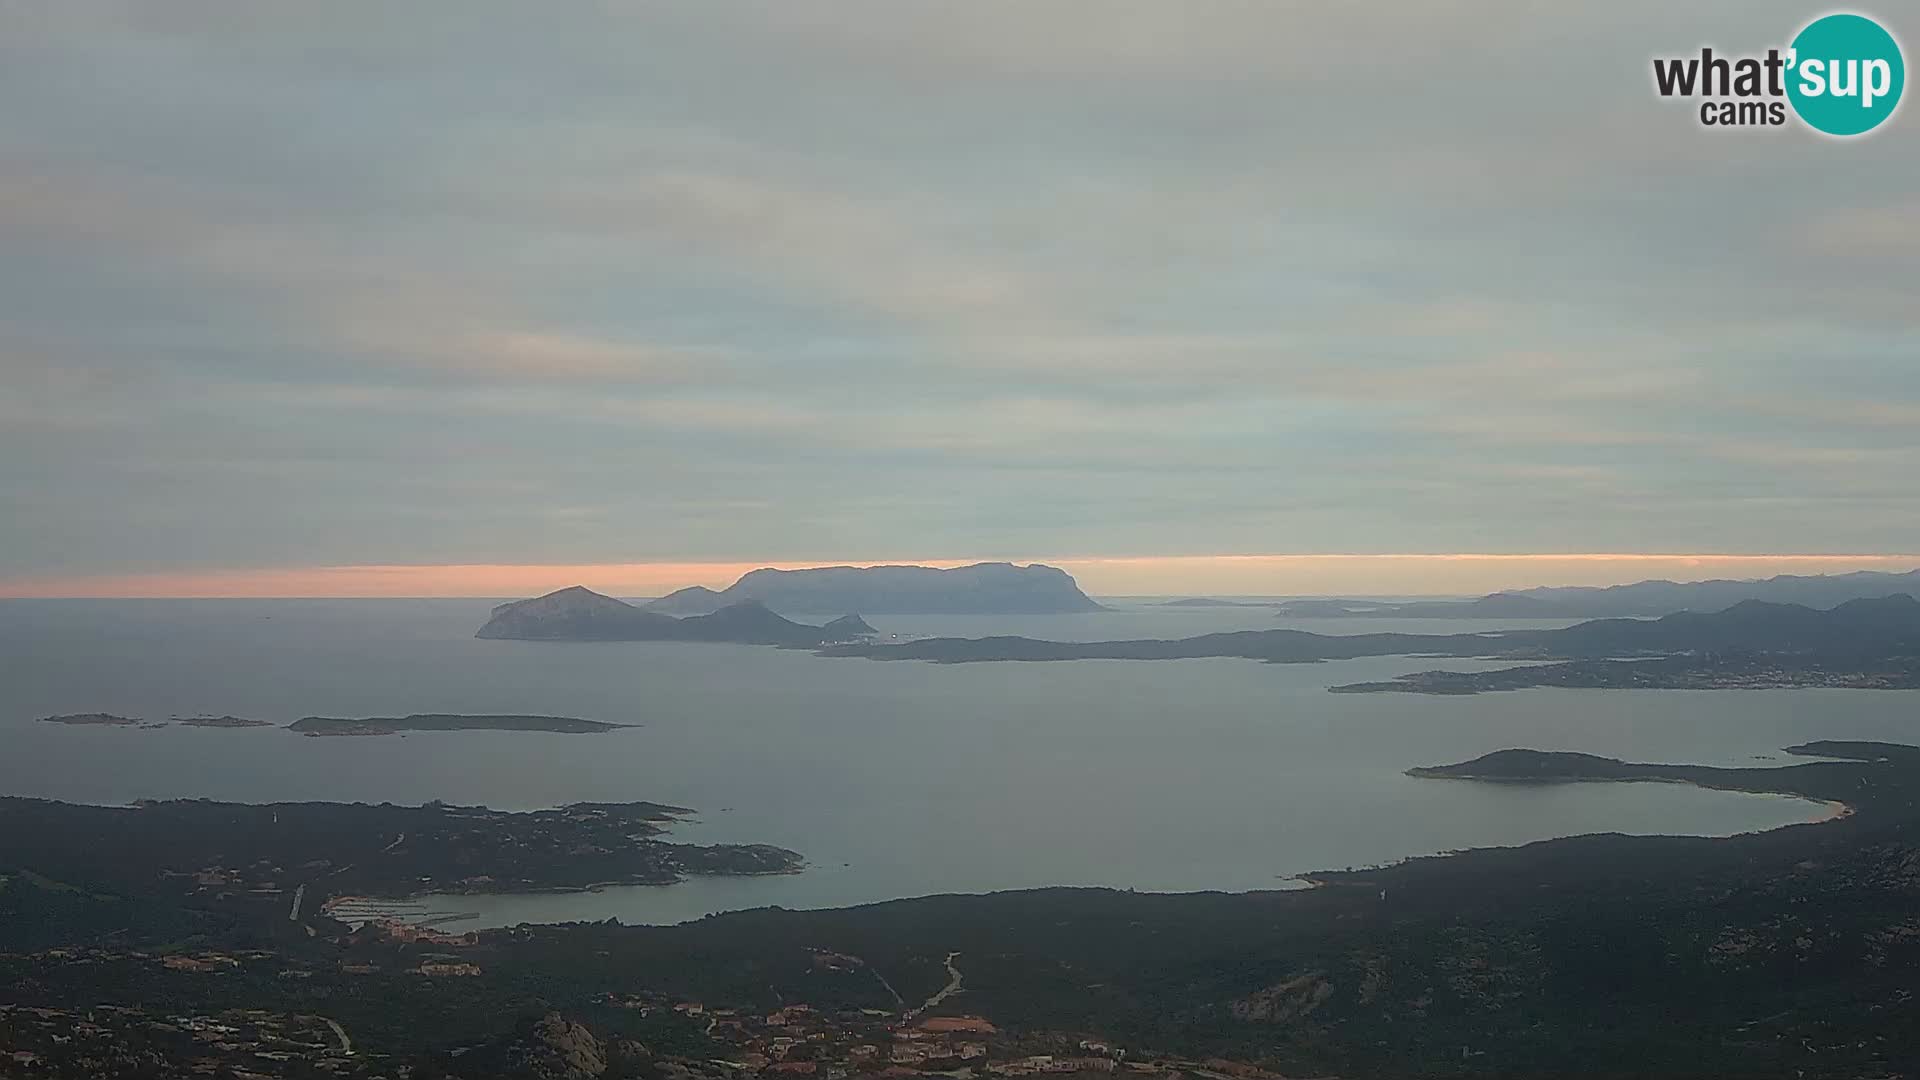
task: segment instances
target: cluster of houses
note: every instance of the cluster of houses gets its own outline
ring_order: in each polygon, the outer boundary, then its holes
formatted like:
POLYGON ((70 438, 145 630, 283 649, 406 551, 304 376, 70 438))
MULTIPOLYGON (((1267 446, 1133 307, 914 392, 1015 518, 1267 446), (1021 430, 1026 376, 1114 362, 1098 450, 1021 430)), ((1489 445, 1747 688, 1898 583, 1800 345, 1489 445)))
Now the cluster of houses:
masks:
POLYGON ((0 1004, 0 1031, 5 1032, 4 1053, 0 1055, 0 1076, 75 1075, 199 1075, 236 1077, 278 1075, 296 1062, 301 1075, 359 1073, 345 1038, 318 1017, 249 1009, 230 1010, 214 1015, 165 1015, 133 1007, 101 1004, 84 1009, 60 1009, 0 1004))
MULTIPOLYGON (((796 1003, 766 1014, 683 1001, 670 1006, 672 1012, 700 1024, 710 1037, 734 1048, 729 1056, 700 1063, 711 1077, 788 1076, 832 1080, 968 1078, 1118 1074, 1141 1080, 1285 1080, 1250 1063, 1215 1058, 1199 1061, 1149 1055, 1133 1058, 1126 1050, 1099 1039, 1061 1033, 1002 1033, 986 1018, 975 1016, 916 1016, 876 1009, 823 1010, 796 1003)), ((637 998, 618 999, 609 994, 610 1003, 647 1011, 669 1006, 637 998)))
MULTIPOLYGON (((1004 1038, 990 1021, 978 1016, 931 1016, 913 1020, 885 1010, 817 1010, 806 1004, 790 1005, 764 1015, 733 1009, 709 1008, 695 1001, 673 1004, 673 1012, 700 1021, 707 1035, 736 1048, 733 1056, 710 1063, 733 1072, 779 1076, 812 1076, 830 1080, 866 1075, 905 1077, 927 1074, 1024 1076, 1037 1074, 1110 1073, 1120 1068, 1125 1054, 1098 1041, 1081 1041, 1073 1053, 1030 1053, 1025 1041, 1004 1038)), ((626 1007, 651 1008, 636 1000, 626 1007)))

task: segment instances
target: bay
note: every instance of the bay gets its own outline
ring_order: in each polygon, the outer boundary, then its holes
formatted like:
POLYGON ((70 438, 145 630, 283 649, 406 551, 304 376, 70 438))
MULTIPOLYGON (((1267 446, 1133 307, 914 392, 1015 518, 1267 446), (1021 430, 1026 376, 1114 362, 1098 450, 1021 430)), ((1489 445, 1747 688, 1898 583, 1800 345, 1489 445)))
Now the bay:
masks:
MULTIPOLYGON (((1777 748, 1814 737, 1915 740, 1920 720, 1913 693, 1827 690, 1682 692, 1543 689, 1468 697, 1327 694, 1326 686, 1472 662, 1396 657, 1303 666, 1234 660, 953 665, 830 659, 769 648, 678 643, 557 644, 474 640, 492 600, 56 601, 0 600, 0 792, 99 803, 173 797, 471 803, 520 810, 577 801, 657 800, 696 808, 674 840, 777 843, 809 858, 805 873, 576 894, 435 898, 431 906, 479 913, 469 926, 615 917, 628 922, 670 922, 735 908, 836 906, 935 893, 1083 884, 1165 891, 1285 888, 1300 874, 1448 850, 1600 831, 1721 835, 1805 821, 1826 811, 1804 801, 1655 784, 1507 786, 1412 780, 1402 770, 1519 746, 1655 761, 1740 765, 1784 761, 1777 748), (605 735, 465 731, 368 738, 306 738, 275 729, 98 729, 34 723, 37 716, 96 710, 150 718, 213 712, 287 723, 306 715, 360 716, 431 712, 558 714, 641 726, 605 735)), ((1059 639, 1162 637, 1287 625, 1324 633, 1487 630, 1490 624, 1431 620, 1278 620, 1262 608, 1172 609, 1133 599, 1108 612, 1072 616, 871 618, 882 632, 901 635, 1014 633, 1059 639)))

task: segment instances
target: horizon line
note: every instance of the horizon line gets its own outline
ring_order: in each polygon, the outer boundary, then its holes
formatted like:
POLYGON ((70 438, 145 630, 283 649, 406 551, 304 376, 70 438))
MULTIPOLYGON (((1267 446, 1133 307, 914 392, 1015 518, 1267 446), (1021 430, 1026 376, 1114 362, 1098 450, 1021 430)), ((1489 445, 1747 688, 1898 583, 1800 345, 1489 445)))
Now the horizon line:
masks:
MULTIPOLYGON (((1087 592, 1109 596, 1231 595, 1320 596, 1337 595, 1454 596, 1542 586, 1623 584, 1651 576, 1623 577, 1624 570, 1662 567, 1673 580, 1703 580, 1745 570, 1762 577, 1802 570, 1825 571, 1920 569, 1920 553, 1417 552, 1383 553, 1308 552, 1046 557, 1028 561, 1067 570, 1087 592), (1517 580, 1528 572, 1544 575, 1531 581, 1517 580)), ((781 559, 762 561, 675 561, 584 563, 489 563, 351 564, 68 575, 0 580, 0 599, 493 599, 540 594, 576 584, 630 596, 657 595, 694 584, 723 587, 754 568, 803 569, 836 566, 918 565, 943 569, 1008 559, 808 560, 781 559)))

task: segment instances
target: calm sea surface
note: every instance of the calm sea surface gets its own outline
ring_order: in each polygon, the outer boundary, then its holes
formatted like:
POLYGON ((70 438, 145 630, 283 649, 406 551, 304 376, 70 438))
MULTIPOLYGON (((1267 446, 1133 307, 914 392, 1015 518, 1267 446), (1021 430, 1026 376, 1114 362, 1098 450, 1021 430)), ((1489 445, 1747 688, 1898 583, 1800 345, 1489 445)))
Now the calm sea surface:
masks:
MULTIPOLYGON (((1463 663, 1394 657, 1291 667, 1234 660, 957 665, 831 659, 761 647, 665 643, 551 644, 474 640, 490 601, 0 601, 0 793, 110 804, 142 799, 449 801, 520 810, 578 801, 656 800, 698 808, 674 839, 778 843, 808 856, 805 874, 577 894, 449 899, 434 905, 481 913, 465 926, 616 916, 627 922, 670 922, 745 906, 830 907, 915 895, 1069 884, 1172 890, 1283 888, 1292 875, 1448 850, 1594 832, 1729 834, 1806 820, 1823 812, 1809 802, 1656 784, 1518 787, 1412 780, 1402 770, 1519 746, 1658 761, 1739 765, 1781 759, 1777 748, 1815 737, 1920 740, 1915 693, 1829 690, 1728 692, 1535 690, 1470 697, 1326 694, 1326 686, 1463 663), (303 738, 279 730, 101 729, 33 723, 39 715, 97 710, 156 719, 207 712, 287 723, 306 715, 394 715, 412 712, 547 713, 642 725, 607 735, 468 732, 373 738, 303 738)), ((1159 637, 1288 625, 1324 632, 1485 630, 1487 623, 1367 620, 1278 621, 1264 609, 1168 609, 1127 602, 1111 613, 1041 617, 870 618, 886 634, 1022 634, 1059 639, 1159 637)))

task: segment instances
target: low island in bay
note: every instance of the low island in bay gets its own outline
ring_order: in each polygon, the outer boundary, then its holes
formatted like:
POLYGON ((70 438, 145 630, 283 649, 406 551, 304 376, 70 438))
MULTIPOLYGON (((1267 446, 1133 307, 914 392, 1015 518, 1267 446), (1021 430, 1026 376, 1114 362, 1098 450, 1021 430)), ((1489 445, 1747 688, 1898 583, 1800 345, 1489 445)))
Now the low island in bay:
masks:
POLYGON ((269 721, 226 715, 221 716, 200 715, 191 717, 174 717, 171 722, 190 727, 229 729, 238 729, 276 726, 269 721))
POLYGON ((532 731, 573 734, 602 733, 635 726, 569 717, 534 715, 516 715, 412 714, 401 717, 339 718, 308 716, 288 726, 289 731, 314 737, 387 735, 408 732, 440 732, 478 730, 501 731, 532 731))
MULTIPOLYGON (((494 731, 527 731, 572 734, 604 733, 637 726, 562 716, 502 714, 448 714, 434 713, 384 717, 345 718, 309 716, 285 726, 284 730, 313 737, 390 735, 409 732, 494 731)), ((40 722, 76 726, 157 729, 176 724, 185 727, 221 729, 244 729, 280 727, 270 721, 226 715, 216 716, 171 717, 168 721, 150 721, 104 713, 81 713, 43 717, 40 722)))
POLYGON ((41 718, 41 722, 59 724, 69 726, 106 726, 129 727, 142 725, 143 721, 137 718, 121 716, 102 712, 53 715, 41 718))
POLYGON ((1837 803, 1860 796, 1864 785, 1862 765, 1910 779, 1920 764, 1920 751, 1910 745, 1856 740, 1820 740, 1782 748, 1785 753, 1801 757, 1827 759, 1782 767, 1740 768, 1701 765, 1636 763, 1588 753, 1514 748, 1501 750, 1456 764, 1409 768, 1406 775, 1421 778, 1521 783, 1661 781, 1688 783, 1711 789, 1764 794, 1781 794, 1837 803))

